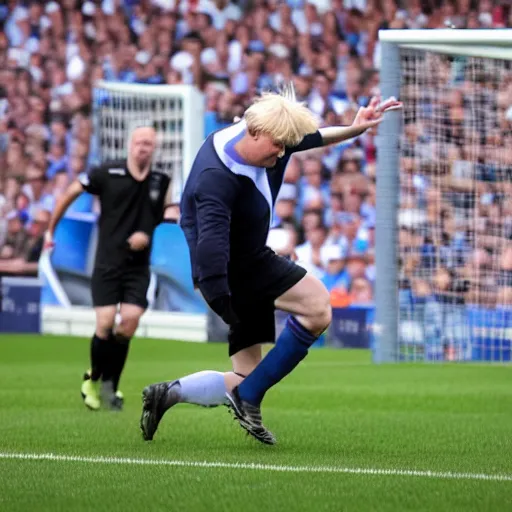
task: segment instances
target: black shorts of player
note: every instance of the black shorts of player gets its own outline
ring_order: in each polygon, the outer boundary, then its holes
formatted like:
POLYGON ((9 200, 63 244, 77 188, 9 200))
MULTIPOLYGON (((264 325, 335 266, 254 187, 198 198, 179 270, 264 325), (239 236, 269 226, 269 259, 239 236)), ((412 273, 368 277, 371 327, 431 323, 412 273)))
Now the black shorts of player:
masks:
POLYGON ((275 343, 275 300, 299 282, 306 274, 306 270, 287 259, 277 255, 269 249, 256 261, 251 263, 250 267, 246 271, 230 275, 230 283, 233 308, 240 322, 230 328, 228 336, 230 357, 241 350, 260 343, 275 343))
POLYGON ((140 266, 121 265, 117 267, 100 265, 94 268, 91 285, 92 298, 94 307, 116 305, 121 303, 132 304, 139 306, 144 309, 148 307, 147 297, 146 297, 150 279, 150 274, 149 267, 144 265, 140 266))

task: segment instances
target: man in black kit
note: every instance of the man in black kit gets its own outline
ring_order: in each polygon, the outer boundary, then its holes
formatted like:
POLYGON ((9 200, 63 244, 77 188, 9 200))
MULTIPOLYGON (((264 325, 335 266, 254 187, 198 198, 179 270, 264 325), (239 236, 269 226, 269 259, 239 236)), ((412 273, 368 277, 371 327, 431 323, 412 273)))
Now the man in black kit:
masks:
POLYGON ((99 236, 91 287, 93 303, 96 315, 96 330, 91 341, 91 369, 86 373, 81 391, 86 406, 92 410, 98 410, 102 405, 113 410, 122 408, 123 398, 117 387, 128 353, 129 343, 147 306, 146 296, 150 278, 149 262, 152 236, 156 227, 162 220, 169 189, 169 176, 156 171, 152 161, 156 144, 156 134, 153 128, 143 125, 132 132, 128 142, 128 156, 126 160, 108 162, 81 175, 68 188, 58 202, 53 213, 45 239, 45 248, 53 247, 53 235, 57 224, 71 203, 84 191, 97 195, 100 201, 99 236), (116 316, 119 311, 120 320, 116 325, 116 316))

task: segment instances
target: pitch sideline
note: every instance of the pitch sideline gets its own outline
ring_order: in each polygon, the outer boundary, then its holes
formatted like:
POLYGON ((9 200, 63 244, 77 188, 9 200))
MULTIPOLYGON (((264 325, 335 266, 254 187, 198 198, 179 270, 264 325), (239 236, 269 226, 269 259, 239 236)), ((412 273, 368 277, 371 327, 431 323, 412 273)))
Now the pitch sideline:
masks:
POLYGON ((233 463, 217 461, 196 461, 134 458, 67 455, 48 453, 28 453, 0 452, 0 459, 7 460, 43 461, 101 464, 138 465, 201 468, 211 468, 299 473, 327 473, 348 474, 370 476, 400 476, 439 479, 474 480, 512 482, 512 475, 504 474, 495 474, 473 473, 431 471, 423 470, 367 468, 356 468, 332 466, 298 466, 276 465, 256 463, 233 463))

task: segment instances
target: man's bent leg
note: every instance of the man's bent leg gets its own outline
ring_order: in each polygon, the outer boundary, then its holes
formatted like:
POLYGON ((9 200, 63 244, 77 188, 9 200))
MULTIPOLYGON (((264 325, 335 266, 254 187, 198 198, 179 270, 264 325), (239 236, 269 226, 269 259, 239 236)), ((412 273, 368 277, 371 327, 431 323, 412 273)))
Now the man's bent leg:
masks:
POLYGON ((261 359, 261 345, 258 344, 241 350, 232 356, 233 372, 220 372, 211 370, 201 371, 185 376, 174 381, 157 383, 146 387, 143 392, 143 408, 140 425, 145 440, 152 440, 160 422, 165 412, 178 403, 184 403, 193 404, 205 407, 215 407, 221 405, 229 405, 227 394, 243 380, 243 376, 251 372, 261 359))
POLYGON ((323 284, 312 275, 308 274, 275 301, 276 308, 291 312, 292 316, 288 319, 285 327, 278 339, 275 346, 253 372, 238 386, 238 392, 241 399, 258 408, 267 390, 276 384, 292 371, 307 354, 310 347, 329 325, 331 320, 331 311, 329 295, 323 284))

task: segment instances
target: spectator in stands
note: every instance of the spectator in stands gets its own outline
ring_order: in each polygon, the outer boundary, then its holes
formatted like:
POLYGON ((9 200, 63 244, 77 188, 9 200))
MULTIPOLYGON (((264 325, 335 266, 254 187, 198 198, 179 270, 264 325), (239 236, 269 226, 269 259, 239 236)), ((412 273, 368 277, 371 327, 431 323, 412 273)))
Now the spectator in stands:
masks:
POLYGON ((295 185, 290 183, 284 183, 281 188, 277 198, 274 210, 274 215, 273 226, 280 226, 284 223, 292 224, 298 229, 298 225, 295 217, 295 213, 297 200, 297 189, 295 185))
POLYGON ((328 245, 323 255, 326 263, 324 276, 323 276, 322 281, 328 290, 330 291, 334 288, 341 288, 348 291, 349 283, 349 277, 345 268, 346 262, 347 248, 338 243, 328 245))
POLYGON ((303 161, 303 180, 300 189, 301 191, 300 204, 303 209, 308 209, 315 208, 323 210, 329 201, 329 185, 325 179, 325 175, 320 159, 309 157, 303 161))
POLYGON ((305 229, 305 242, 297 247, 295 251, 298 261, 305 266, 313 274, 321 280, 324 274, 325 258, 324 252, 328 248, 325 244, 327 236, 327 229, 321 222, 316 225, 305 229))
POLYGON ((43 236, 48 226, 50 214, 47 210, 39 210, 35 214, 27 229, 24 229, 22 220, 18 212, 11 212, 8 216, 8 232, 5 243, 0 251, 0 275, 37 275, 39 258, 43 247, 43 236))
POLYGON ((17 258, 22 254, 25 248, 27 240, 27 234, 24 229, 25 218, 24 220, 21 213, 16 210, 13 210, 6 215, 7 225, 6 237, 2 251, 3 258, 17 258))
MULTIPOLYGON (((506 288, 512 288, 512 243, 508 242, 507 246, 503 251, 499 263, 500 267, 499 286, 506 288)), ((507 292, 507 296, 511 296, 509 292, 507 292)))
POLYGON ((352 307, 353 306, 364 306, 373 305, 374 297, 372 285, 370 281, 364 277, 358 277, 351 282, 348 292, 349 292, 352 307))
POLYGON ((43 164, 33 161, 28 165, 25 176, 25 183, 22 188, 22 190, 29 200, 28 214, 30 219, 33 219, 35 215, 35 211, 39 209, 44 209, 51 212, 55 202, 55 198, 46 191, 47 178, 43 164))

